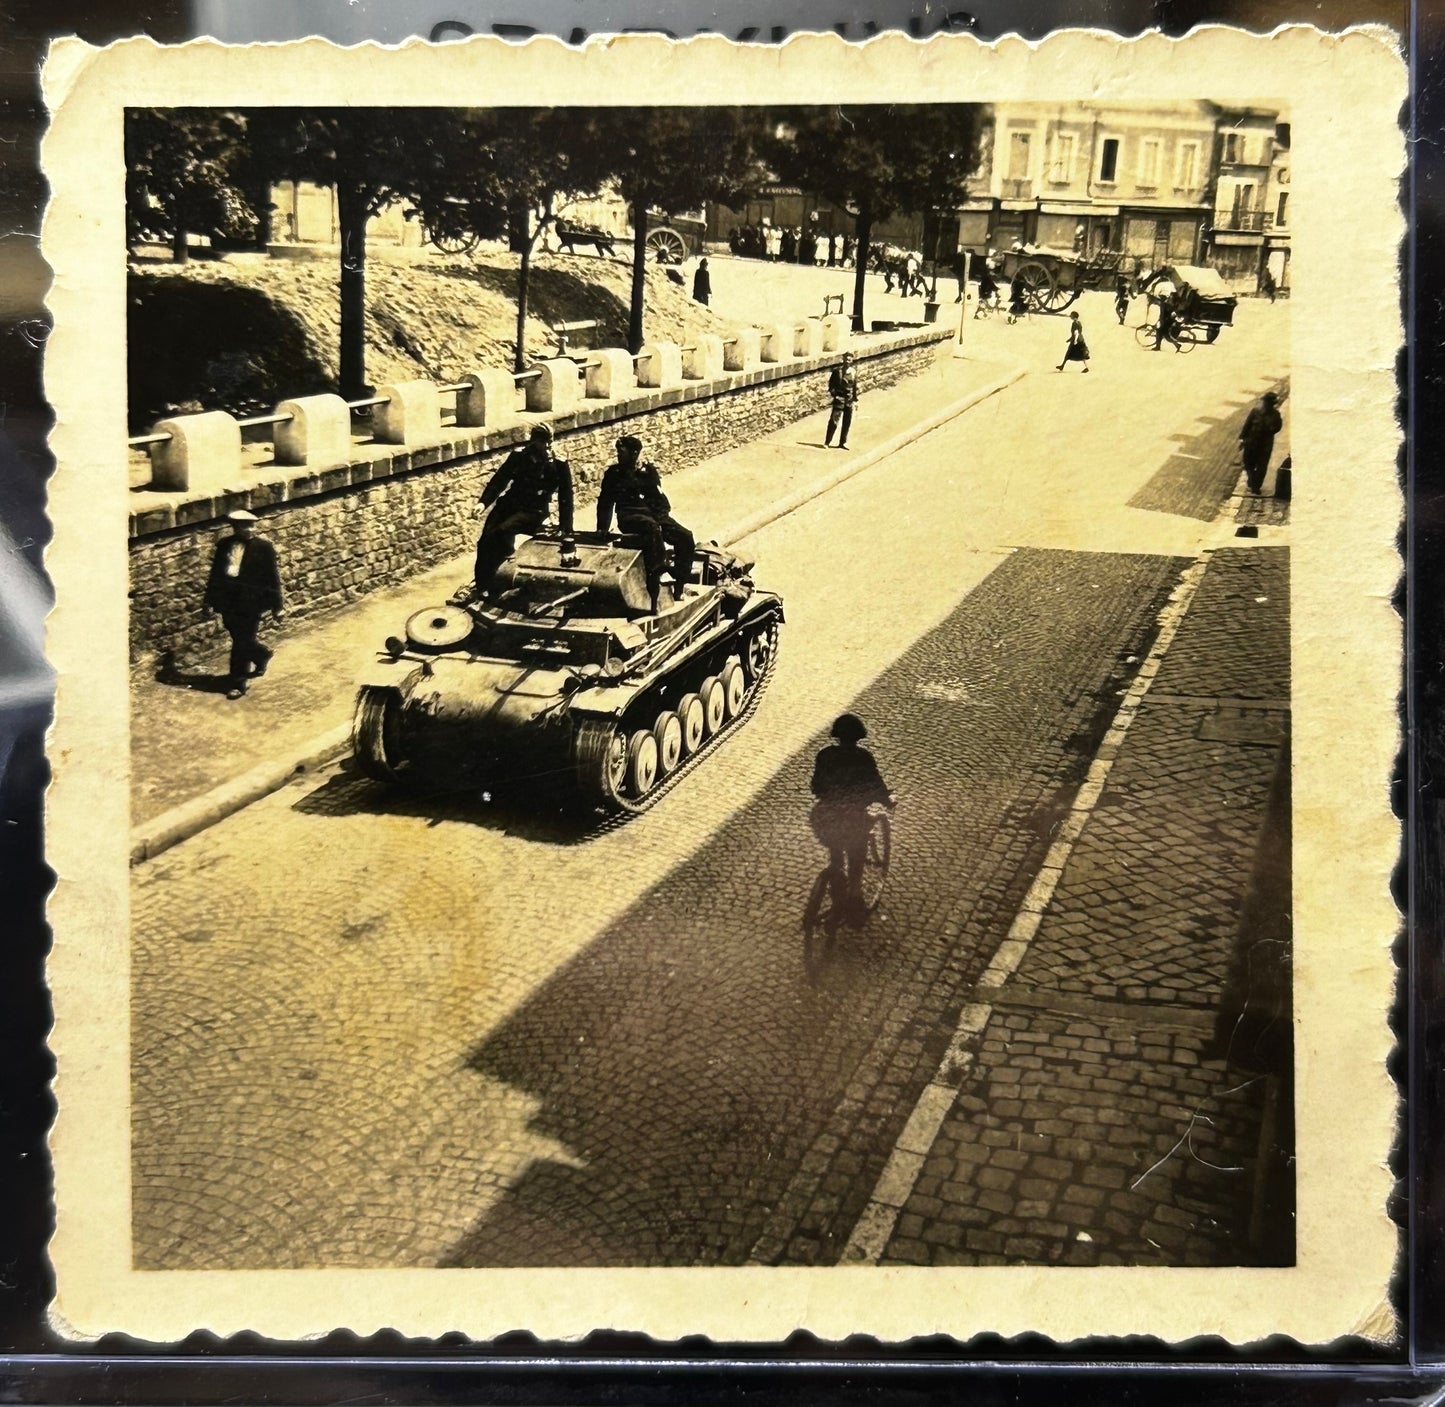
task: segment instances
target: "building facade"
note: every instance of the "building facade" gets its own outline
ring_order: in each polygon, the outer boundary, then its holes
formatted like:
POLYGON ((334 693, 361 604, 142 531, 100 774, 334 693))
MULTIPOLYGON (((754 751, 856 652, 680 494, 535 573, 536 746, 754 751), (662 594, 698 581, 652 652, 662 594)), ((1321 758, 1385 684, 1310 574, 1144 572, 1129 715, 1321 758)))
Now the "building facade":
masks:
POLYGON ((1279 115, 1277 109, 1221 107, 1215 141, 1215 183, 1210 224, 1206 244, 1205 260, 1229 281, 1255 287, 1265 266, 1269 232, 1273 226, 1274 210, 1270 207, 1279 115))

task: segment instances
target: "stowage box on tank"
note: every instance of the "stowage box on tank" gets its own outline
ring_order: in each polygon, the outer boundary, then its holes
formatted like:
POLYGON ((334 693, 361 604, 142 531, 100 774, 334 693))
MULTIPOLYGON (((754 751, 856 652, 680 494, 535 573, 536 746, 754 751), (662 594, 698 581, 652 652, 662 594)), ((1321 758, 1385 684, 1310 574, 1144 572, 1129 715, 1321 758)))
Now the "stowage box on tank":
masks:
POLYGON ((665 582, 654 614, 640 548, 630 538, 583 532, 569 538, 543 533, 522 543, 482 594, 467 584, 447 604, 416 612, 407 620, 405 639, 389 639, 376 676, 360 687, 353 724, 353 752, 363 772, 380 781, 433 787, 569 777, 582 798, 607 811, 640 811, 748 713, 774 667, 783 612, 780 597, 753 587, 750 562, 712 544, 700 545, 691 581, 679 588, 665 582))

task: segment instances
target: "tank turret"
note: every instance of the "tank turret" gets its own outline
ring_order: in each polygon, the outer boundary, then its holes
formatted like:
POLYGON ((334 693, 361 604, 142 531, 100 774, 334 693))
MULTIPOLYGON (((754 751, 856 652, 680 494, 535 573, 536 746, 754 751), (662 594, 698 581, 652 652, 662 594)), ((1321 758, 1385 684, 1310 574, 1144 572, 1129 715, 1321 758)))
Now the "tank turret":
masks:
POLYGON ((444 604, 417 611, 406 621, 405 636, 388 638, 377 671, 359 690, 353 726, 353 754, 366 775, 390 784, 486 786, 493 783, 563 775, 584 800, 607 811, 642 810, 750 713, 773 667, 783 614, 781 598, 753 586, 750 562, 712 544, 700 545, 691 581, 665 584, 654 612, 640 545, 625 536, 579 533, 572 538, 543 533, 522 543, 481 592, 469 583, 444 604))

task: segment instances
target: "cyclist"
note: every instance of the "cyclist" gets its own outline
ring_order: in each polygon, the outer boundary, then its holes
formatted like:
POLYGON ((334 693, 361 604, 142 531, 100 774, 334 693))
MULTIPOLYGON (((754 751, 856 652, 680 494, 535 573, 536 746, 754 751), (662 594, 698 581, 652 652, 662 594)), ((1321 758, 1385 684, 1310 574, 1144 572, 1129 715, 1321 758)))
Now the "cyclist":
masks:
POLYGON ((838 878, 847 880, 843 906, 856 917, 861 911, 861 883, 871 822, 868 809, 874 805, 894 806, 894 799, 882 777, 872 752, 859 745, 868 732, 859 716, 847 712, 836 719, 830 733, 835 742, 816 755, 810 791, 817 798, 809 817, 815 836, 830 852, 829 870, 835 875, 835 892, 838 878))

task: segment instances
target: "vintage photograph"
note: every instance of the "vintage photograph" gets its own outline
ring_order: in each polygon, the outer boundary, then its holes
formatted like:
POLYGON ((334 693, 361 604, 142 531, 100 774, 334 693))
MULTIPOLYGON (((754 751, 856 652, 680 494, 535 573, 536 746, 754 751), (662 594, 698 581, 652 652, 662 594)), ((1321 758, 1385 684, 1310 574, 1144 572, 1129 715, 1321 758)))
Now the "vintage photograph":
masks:
POLYGON ((1299 1063, 1317 1037, 1299 1018, 1298 826, 1296 507, 1338 489, 1341 466, 1311 454, 1294 382, 1312 285, 1295 277, 1295 156, 1310 139, 1283 73, 1274 92, 1221 84, 1148 94, 914 95, 580 106, 308 100, 294 82, 272 99, 120 103, 125 185, 104 259, 124 269, 122 515, 92 524, 125 558, 124 675, 129 838, 123 933, 125 1272, 748 1270, 1048 1269, 1293 1270, 1303 1259, 1299 1063))

